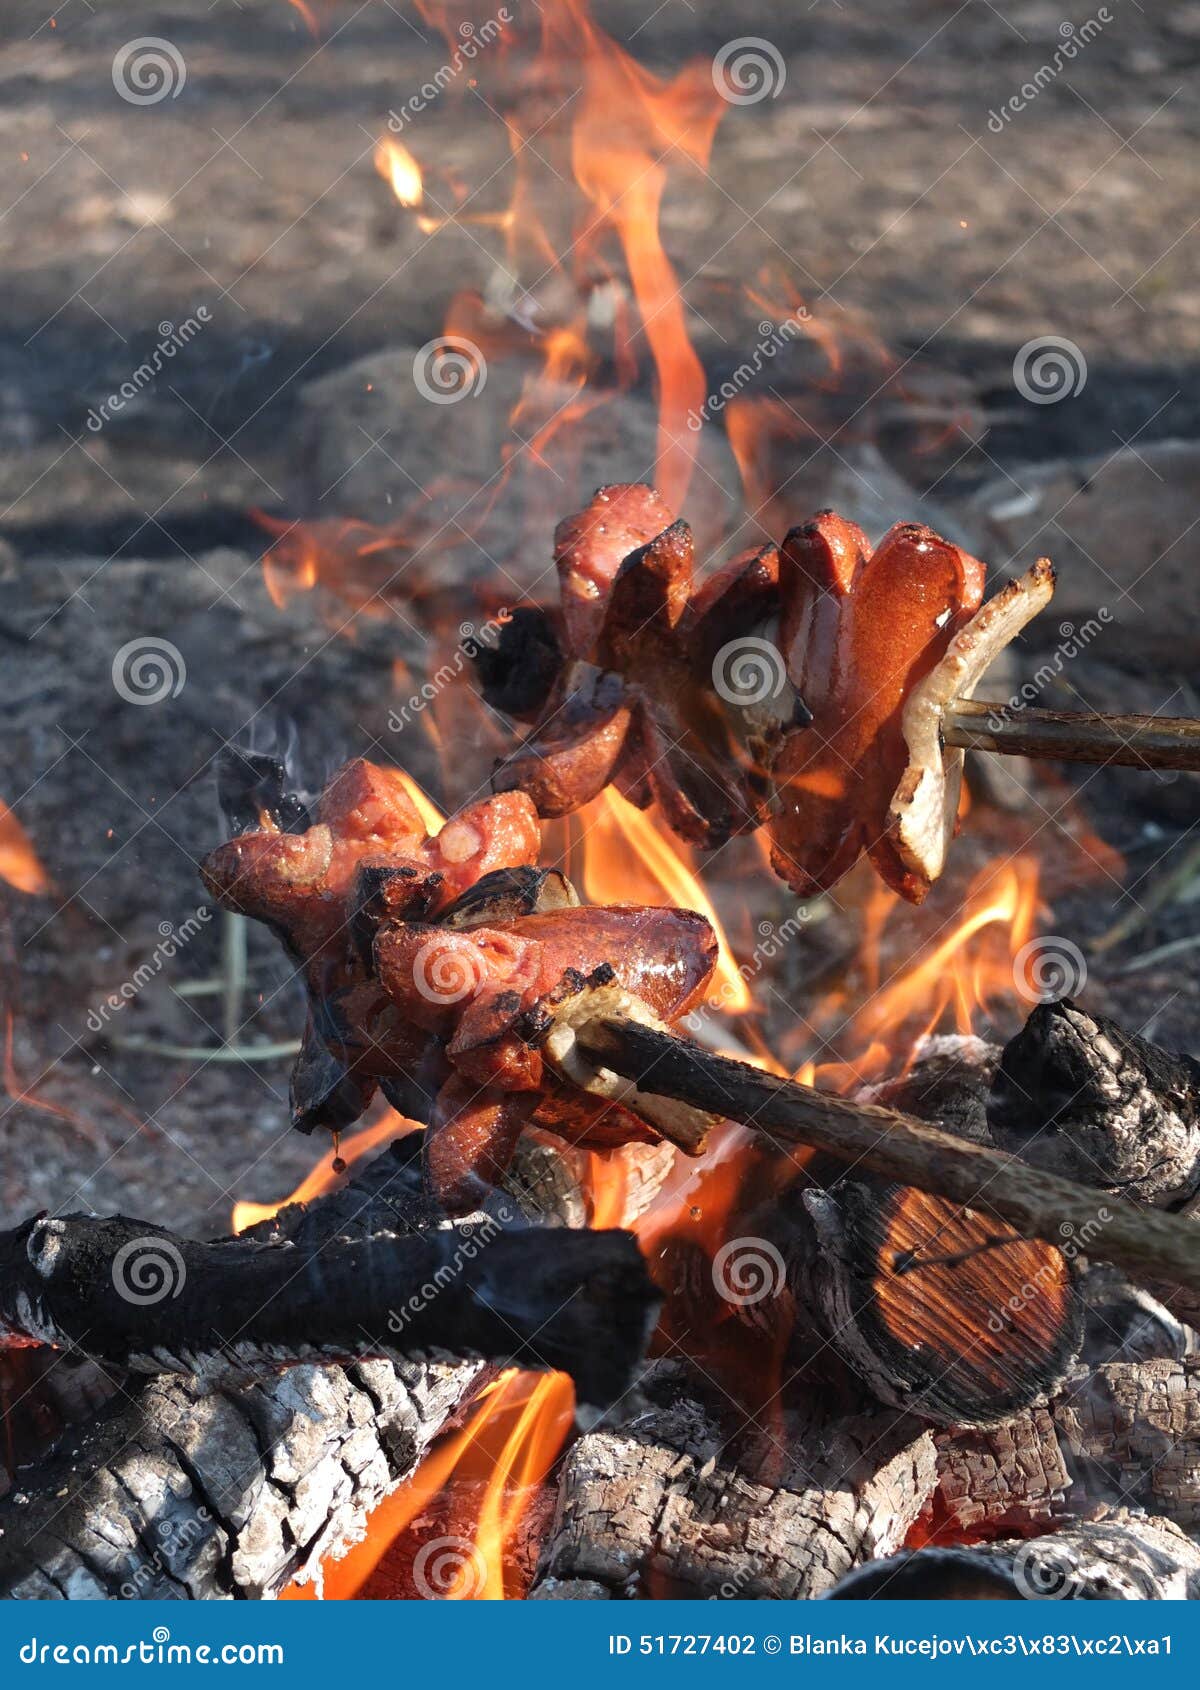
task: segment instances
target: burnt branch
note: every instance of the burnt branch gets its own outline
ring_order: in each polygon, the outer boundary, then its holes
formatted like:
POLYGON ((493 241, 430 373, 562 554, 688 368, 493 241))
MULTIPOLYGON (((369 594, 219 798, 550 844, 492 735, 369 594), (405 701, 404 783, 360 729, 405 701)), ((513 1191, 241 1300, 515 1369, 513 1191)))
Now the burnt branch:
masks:
POLYGON ((1039 1167, 1161 1208, 1188 1202, 1200 1188, 1200 1066, 1191 1057, 1172 1054, 1101 1016, 1088 1014, 1069 999, 1036 1006, 1023 1029, 1006 1045, 988 1104, 988 1123, 997 1144, 1039 1167))
POLYGON ((409 1236, 387 1233, 305 1247, 286 1240, 231 1239, 203 1245, 124 1217, 37 1219, 0 1236, 0 1318, 9 1338, 65 1347, 137 1373, 176 1372, 199 1378, 260 1373, 297 1362, 434 1354, 570 1372, 584 1402, 609 1403, 625 1389, 652 1325, 658 1301, 633 1238, 625 1232, 552 1232, 526 1227, 510 1232, 492 1219, 409 1236))
POLYGON ((625 1020, 583 1017, 574 1012, 574 1037, 593 1061, 637 1083, 639 1088, 747 1123, 773 1144, 812 1146, 873 1173, 958 1202, 1014 1227, 1022 1236, 1055 1242, 1065 1237, 1096 1239, 1095 1253, 1136 1273, 1150 1274, 1193 1291, 1200 1291, 1200 1231, 1185 1218, 1150 1211, 1026 1164, 986 1146, 964 1142, 897 1111, 826 1094, 713 1053, 684 1038, 625 1020))

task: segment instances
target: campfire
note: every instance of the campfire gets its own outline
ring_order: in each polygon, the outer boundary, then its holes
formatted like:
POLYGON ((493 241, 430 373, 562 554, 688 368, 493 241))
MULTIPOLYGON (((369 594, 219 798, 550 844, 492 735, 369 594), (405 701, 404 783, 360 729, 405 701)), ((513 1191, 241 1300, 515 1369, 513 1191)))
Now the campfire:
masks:
MULTIPOLYGON (((220 737, 202 771, 216 821, 190 848, 221 955, 190 990, 223 1006, 204 1038, 131 1037, 140 1061, 291 1066, 271 1123, 309 1137, 312 1169, 288 1196, 250 1159, 209 1231, 65 1204, 0 1232, 0 1385, 5 1405, 0 1587, 6 1596, 550 1599, 1171 1596, 1199 1590, 1200 1065, 1117 1018, 1088 981, 1082 945, 1119 946, 1122 932, 1053 935, 1057 907, 1126 873, 1061 765, 1191 779, 1200 766, 1200 722, 1161 711, 1057 709, 1022 694, 1023 650, 1071 584, 1066 561, 994 551, 884 476, 860 499, 826 452, 884 390, 920 454, 972 433, 953 396, 925 397, 864 321, 808 303, 782 266, 690 276, 669 256, 671 216, 705 194, 717 130, 760 65, 705 59, 659 76, 602 30, 582 0, 545 0, 538 23, 420 0, 417 9, 508 141, 507 200, 422 144, 418 104, 395 112, 364 165, 399 242, 460 242, 478 270, 404 364, 438 473, 403 474, 393 509, 260 511, 265 641, 383 642, 368 689, 375 712, 325 757, 256 729, 220 737), (704 312, 758 346, 722 375, 704 312), (261 985, 282 953, 287 989, 261 985)), ((322 377, 298 430, 308 471, 352 497, 377 388, 359 369, 336 401, 322 377)), ((0 876, 18 899, 53 895, 53 853, 0 800, 0 876)), ((91 1124, 19 1075, 10 1005, 4 1071, 6 1093, 85 1135, 91 1124)), ((291 3, 317 41, 323 8, 291 3)))

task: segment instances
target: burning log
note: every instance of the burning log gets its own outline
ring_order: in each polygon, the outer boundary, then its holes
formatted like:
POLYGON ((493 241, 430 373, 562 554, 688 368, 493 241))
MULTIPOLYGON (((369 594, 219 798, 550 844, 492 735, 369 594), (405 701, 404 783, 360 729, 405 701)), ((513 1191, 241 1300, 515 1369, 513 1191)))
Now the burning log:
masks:
POLYGON ((589 801, 611 782, 642 807, 654 800, 679 836, 708 848, 766 824, 776 872, 805 897, 835 885, 864 851, 888 885, 918 903, 942 871, 956 824, 963 749, 1153 767, 1200 769, 1200 721, 1059 714, 975 702, 972 695, 986 670, 1054 593, 1054 571, 1044 558, 981 606, 985 566, 929 529, 898 523, 873 550, 857 526, 828 511, 788 533, 782 545, 744 552, 694 590, 692 534, 649 485, 601 488, 586 508, 558 525, 556 549, 562 608, 545 612, 540 630, 528 611, 481 661, 480 678, 487 701, 534 724, 526 743, 496 767, 495 787, 528 792, 543 815, 560 816, 589 801))
MULTIPOLYGON (((17 1476, 15 1493, 0 1506, 0 1595, 28 1597, 251 1597, 274 1594, 293 1577, 317 1573, 323 1559, 362 1534, 366 1517, 389 1490, 411 1472, 445 1424, 490 1375, 483 1362, 427 1359, 357 1360, 343 1366, 300 1362, 249 1381, 244 1375, 201 1378, 164 1373, 122 1393, 105 1414, 68 1434, 57 1456, 17 1476)), ((386 1231, 398 1238, 436 1224, 407 1145, 396 1145, 342 1191, 284 1211, 243 1238, 251 1247, 302 1256, 331 1241, 363 1243, 386 1231)), ((593 1306, 590 1344, 614 1342, 618 1306, 608 1298, 593 1306)), ((568 1234, 528 1230, 518 1235, 541 1240, 542 1262, 554 1260, 568 1234)), ((538 1300, 541 1265, 528 1273, 520 1294, 538 1300)), ((437 1305, 454 1293, 444 1276, 430 1300, 437 1305)), ((357 1341, 348 1307, 344 1314, 346 1334, 357 1341)), ((388 1328, 388 1349, 398 1354, 397 1334, 388 1328)), ((421 1311, 405 1310, 400 1331, 421 1311)), ((192 1249, 234 1249, 240 1241, 192 1249)), ((130 1311, 146 1321, 156 1307, 130 1311)), ((643 1334, 650 1305, 638 1317, 643 1334)))
POLYGON ((805 1145, 975 1210, 1010 1225, 1023 1237, 1050 1241, 1103 1228, 1102 1256, 1142 1276, 1153 1275, 1195 1292, 1200 1290, 1200 1232, 1184 1218, 1147 1211, 1115 1197, 1105 1197, 1101 1214, 1096 1191, 1023 1163, 986 1146, 962 1141, 897 1111, 826 1094, 703 1049, 691 1041, 615 1013, 604 984, 592 987, 591 1014, 572 1009, 573 1040, 595 1067, 621 1075, 647 1090, 748 1123, 775 1147, 805 1145))
POLYGON ((798 1233, 788 1254, 788 1285, 797 1319, 791 1352, 799 1365, 820 1371, 830 1346, 875 1398, 942 1425, 990 1425, 1054 1393, 1067 1375, 1083 1341, 1082 1307, 1071 1266, 1059 1250, 1038 1240, 1017 1238, 983 1215, 917 1189, 878 1182, 837 1180, 824 1190, 806 1190, 801 1198, 809 1228, 798 1233))
POLYGON ((543 1551, 534 1597, 555 1596, 575 1588, 589 1595, 712 1598, 803 1599, 826 1592, 847 1569, 901 1545, 933 1489, 934 1467, 931 1436, 913 1418, 885 1410, 835 1411, 831 1403, 814 1402, 806 1412, 789 1415, 783 1434, 791 1459, 774 1438, 733 1448, 715 1413, 696 1393, 677 1363, 658 1364, 644 1386, 654 1405, 625 1428, 588 1433, 573 1445, 564 1463, 553 1526, 543 1551))
POLYGON ((829 1595, 834 1600, 1060 1600, 1180 1600, 1200 1597, 1200 1549, 1179 1527, 1167 1521, 1116 1508, 1103 1520, 1074 1523, 1048 1536, 963 1548, 918 1550, 873 1563, 848 1575, 829 1595))
POLYGON ((1005 1048, 989 1102, 988 1121, 996 1142, 1034 1165, 1158 1207, 1176 1208, 1191 1202, 1200 1190, 1200 1066, 1190 1057, 1176 1055, 1120 1028, 1114 1021, 1085 1012, 1069 999, 1036 1006, 1023 1028, 1005 1048))

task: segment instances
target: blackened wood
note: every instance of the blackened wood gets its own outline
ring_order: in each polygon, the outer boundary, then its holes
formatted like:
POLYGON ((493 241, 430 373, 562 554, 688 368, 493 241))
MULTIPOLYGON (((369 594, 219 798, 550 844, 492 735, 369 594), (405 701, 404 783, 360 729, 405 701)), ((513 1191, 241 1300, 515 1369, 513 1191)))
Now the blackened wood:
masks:
POLYGON ((1177 1206, 1191 1200, 1200 1188, 1200 1066, 1192 1058, 1168 1052, 1101 1016, 1087 1013, 1068 998, 1035 1007, 1022 1030, 1006 1045, 988 1104, 988 1122, 997 1144, 1039 1167, 1156 1206, 1177 1206))
POLYGON ((777 1149, 800 1145, 819 1148, 845 1162, 963 1204, 1003 1221, 1025 1236, 1051 1242, 1088 1233, 1095 1241, 1093 1254, 1200 1293, 1200 1230, 1183 1217, 1157 1213, 1032 1167, 991 1148, 962 1141, 899 1112, 826 1094, 708 1051, 690 1041, 627 1021, 598 1020, 577 1026, 577 1039, 593 1057, 642 1088, 746 1123, 777 1149))
POLYGON ((1067 1376, 1082 1344, 1083 1308, 1070 1262, 1052 1245, 1018 1236, 977 1211, 917 1189, 868 1180, 844 1180, 801 1196, 809 1228, 796 1230, 786 1261, 795 1322, 791 1354, 799 1364, 819 1369, 830 1347, 875 1398, 942 1425, 991 1425, 1051 1395, 1067 1376))
MULTIPOLYGON (((16 1475, 12 1494, 0 1505, 0 1596, 34 1598, 107 1597, 111 1599, 256 1597, 275 1594, 294 1577, 318 1577, 323 1560, 363 1535, 368 1516, 386 1494, 413 1471, 438 1435, 493 1373, 484 1363, 427 1360, 363 1361, 348 1366, 300 1364, 250 1385, 230 1379, 213 1383, 168 1374, 131 1384, 95 1419, 72 1429, 55 1458, 16 1475)), ((365 1239, 385 1226, 399 1233, 434 1225, 409 1142, 401 1141, 373 1161, 349 1186, 306 1205, 291 1205, 252 1231, 257 1238, 365 1239)))
POLYGON ((624 1392, 653 1325, 659 1301, 633 1238, 625 1232, 555 1232, 526 1226, 510 1231, 493 1219, 407 1236, 387 1232, 360 1239, 335 1238, 317 1246, 239 1238, 203 1245, 129 1218, 77 1216, 37 1219, 0 1236, 0 1328, 6 1335, 74 1350, 137 1373, 175 1372, 202 1378, 261 1372, 297 1362, 431 1353, 570 1372, 583 1402, 605 1405, 624 1392))

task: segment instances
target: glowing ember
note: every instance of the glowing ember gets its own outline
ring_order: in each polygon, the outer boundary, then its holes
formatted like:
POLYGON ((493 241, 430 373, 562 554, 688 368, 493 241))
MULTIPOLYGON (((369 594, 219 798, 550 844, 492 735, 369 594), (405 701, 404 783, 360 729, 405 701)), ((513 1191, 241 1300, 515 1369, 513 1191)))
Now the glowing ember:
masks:
POLYGON ((390 183, 393 192, 400 205, 411 208, 420 205, 424 193, 421 169, 413 155, 402 143, 386 137, 378 143, 374 157, 375 167, 379 174, 390 183))
POLYGON ((0 798, 0 877, 18 890, 31 895, 49 891, 51 883, 24 828, 6 803, 0 798))

